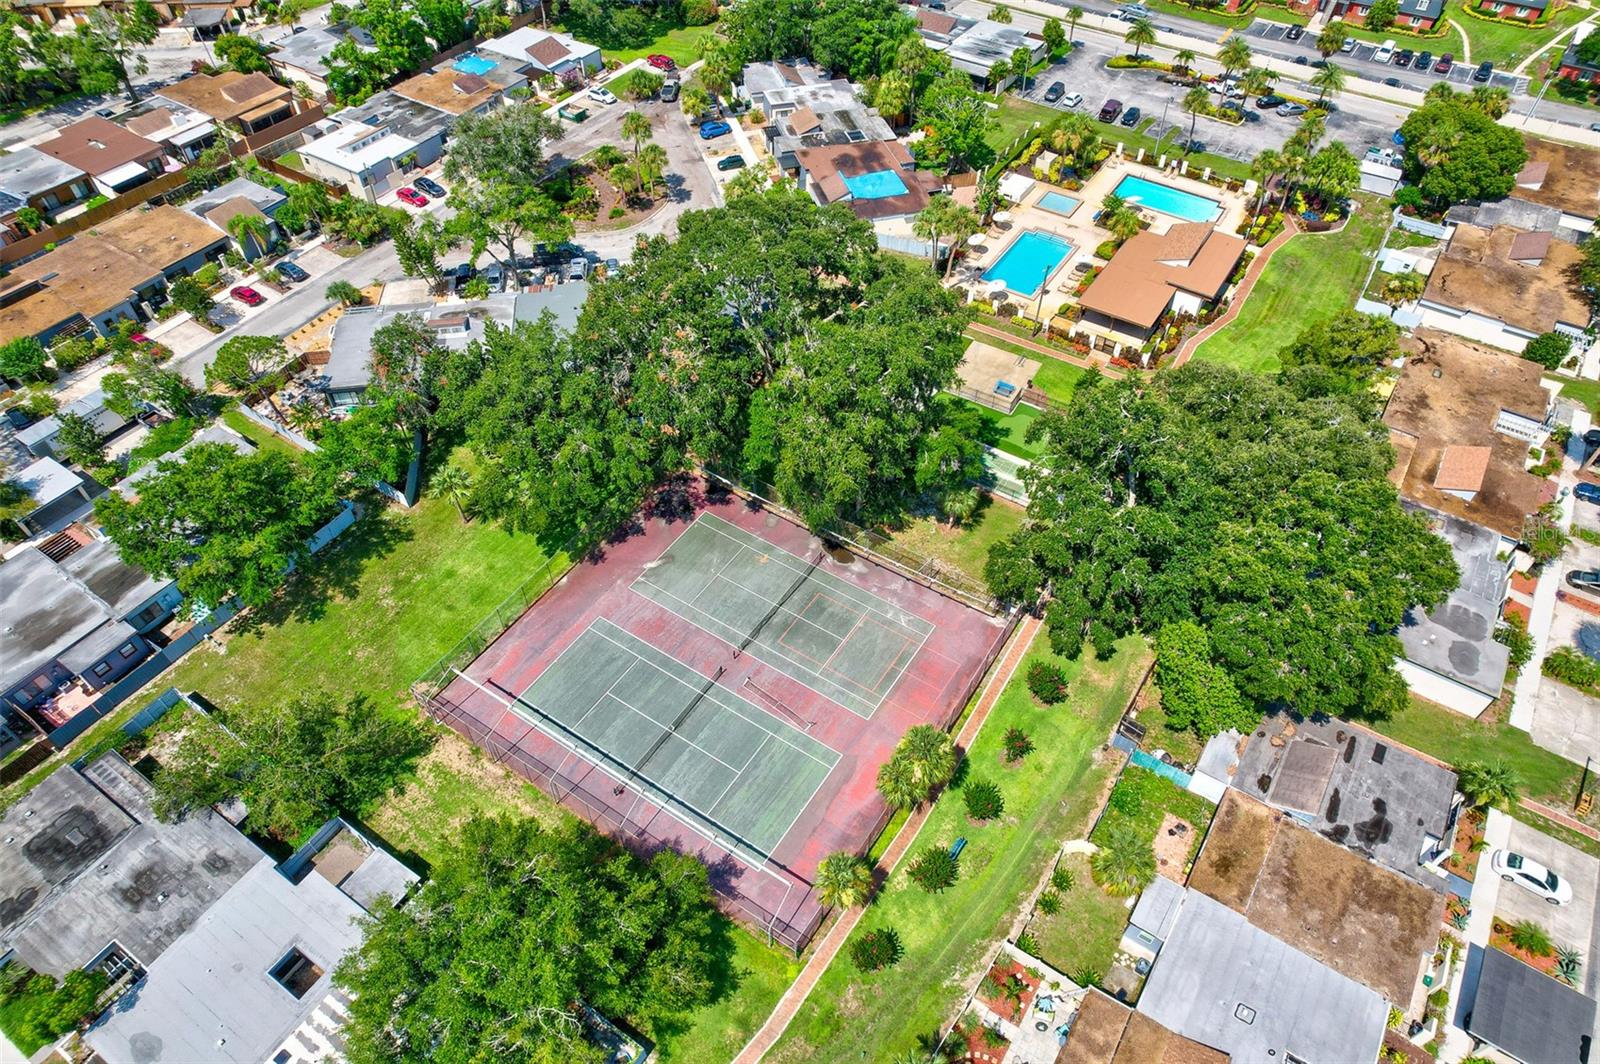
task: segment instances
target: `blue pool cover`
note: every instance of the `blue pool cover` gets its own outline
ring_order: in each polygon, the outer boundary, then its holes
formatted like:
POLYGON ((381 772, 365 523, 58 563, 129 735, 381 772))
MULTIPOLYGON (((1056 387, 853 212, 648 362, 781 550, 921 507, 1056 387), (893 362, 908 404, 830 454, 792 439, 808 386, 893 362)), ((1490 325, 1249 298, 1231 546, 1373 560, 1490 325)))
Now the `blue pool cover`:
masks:
POLYGON ((881 170, 853 176, 841 174, 841 179, 854 199, 872 200, 907 194, 908 189, 899 174, 892 170, 881 170))
POLYGON ((496 65, 495 61, 480 56, 474 53, 467 53, 453 62, 452 68, 458 72, 481 76, 494 69, 496 65))
POLYGON ((1058 236, 1035 230, 1026 230, 1020 234, 995 263, 986 270, 982 278, 986 282, 1000 281, 1008 290, 1029 298, 1036 295, 1047 279, 1074 250, 1073 245, 1058 236))
POLYGON ((1193 222, 1211 222, 1222 212, 1217 201, 1137 176, 1130 175, 1123 178, 1116 187, 1115 193, 1131 205, 1142 207, 1193 222))

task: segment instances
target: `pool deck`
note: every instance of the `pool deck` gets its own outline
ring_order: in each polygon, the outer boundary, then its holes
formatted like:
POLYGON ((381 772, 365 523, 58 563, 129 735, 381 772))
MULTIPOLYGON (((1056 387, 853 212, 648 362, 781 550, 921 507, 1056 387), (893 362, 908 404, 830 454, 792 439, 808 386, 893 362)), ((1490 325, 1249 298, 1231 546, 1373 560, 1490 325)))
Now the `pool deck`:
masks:
MULTIPOLYGON (((983 241, 951 274, 951 284, 965 289, 975 298, 991 298, 999 284, 982 280, 982 274, 999 260, 1022 231, 1036 230, 1058 236, 1072 244, 1074 250, 1048 280, 1042 298, 1037 295, 1024 301, 1019 294, 1009 293, 1006 299, 1023 305, 1023 315, 1047 322, 1075 299, 1072 293, 1083 273, 1076 269, 1080 264, 1105 265, 1093 252, 1112 235, 1092 221, 1103 201, 1126 176, 1138 176, 1217 201, 1223 209, 1215 227, 1231 234, 1248 212, 1249 196, 1242 192, 1232 193, 1205 182, 1137 162, 1126 156, 1108 158, 1082 189, 1074 191, 1039 180, 1015 205, 1007 207, 1011 217, 1007 225, 990 227, 983 241), (1082 201, 1068 217, 1038 206, 1039 200, 1053 191, 1082 201)), ((1139 213, 1151 223, 1150 231, 1159 235, 1185 220, 1145 208, 1139 213)))

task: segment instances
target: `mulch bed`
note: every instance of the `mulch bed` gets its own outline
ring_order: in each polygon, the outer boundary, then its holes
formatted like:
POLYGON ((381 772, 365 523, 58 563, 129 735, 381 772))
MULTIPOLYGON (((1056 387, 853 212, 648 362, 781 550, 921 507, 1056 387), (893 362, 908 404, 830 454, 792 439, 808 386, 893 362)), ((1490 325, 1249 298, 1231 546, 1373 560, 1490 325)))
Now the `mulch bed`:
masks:
POLYGON ((966 1051, 963 1060, 971 1064, 1000 1064, 1009 1049, 1009 1041, 1001 1039, 998 1045, 991 1045, 989 1037, 981 1027, 965 1033, 966 1051))
POLYGON ((1482 855, 1479 849, 1474 849, 1474 844, 1484 839, 1485 819, 1469 811, 1459 817, 1453 847, 1454 851, 1445 864, 1446 869, 1469 882, 1474 880, 1477 866, 1482 855))
POLYGON ((993 1012, 1009 1022, 1015 1023, 1027 1013, 1041 980, 1027 972, 1026 967, 1013 959, 996 963, 990 968, 989 977, 1003 986, 1015 975, 1027 988, 1023 994, 1020 1006, 1016 1006, 1009 1000, 991 1000, 980 990, 978 999, 993 1012))
POLYGON ((1496 917, 1492 923, 1490 946, 1501 950, 1515 957, 1532 967, 1553 978, 1557 960, 1554 955, 1547 957, 1539 957, 1515 946, 1510 939, 1511 926, 1496 917))
MULTIPOLYGON (((613 186, 608 177, 588 165, 574 169, 574 175, 594 189, 597 195, 598 208, 595 218, 575 221, 575 228, 579 232, 624 227, 651 215, 661 204, 662 200, 649 198, 627 198, 613 186), (623 208, 624 214, 614 218, 610 217, 610 211, 619 206, 623 208)), ((658 182, 657 189, 663 188, 658 182)))
POLYGON ((1433 1064, 1435 1058, 1393 1029, 1386 1029, 1383 1044, 1385 1050, 1391 1050, 1404 1054, 1407 1064, 1433 1064))

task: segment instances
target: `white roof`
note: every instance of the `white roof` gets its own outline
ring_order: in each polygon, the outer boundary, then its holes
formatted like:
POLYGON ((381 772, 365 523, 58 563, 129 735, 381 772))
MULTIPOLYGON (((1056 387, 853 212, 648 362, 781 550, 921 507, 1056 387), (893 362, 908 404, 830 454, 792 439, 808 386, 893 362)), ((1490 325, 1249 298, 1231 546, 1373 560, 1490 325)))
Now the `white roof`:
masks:
POLYGON ((200 124, 173 134, 169 139, 172 143, 180 146, 189 144, 215 132, 216 127, 213 121, 208 120, 200 124))
POLYGON ((53 458, 43 457, 24 467, 10 479, 28 493, 40 507, 47 506, 77 490, 82 479, 69 468, 53 458))
POLYGON ((526 26, 499 37, 490 39, 478 46, 480 50, 487 50, 510 58, 522 63, 532 62, 527 50, 547 38, 556 38, 574 57, 591 55, 600 53, 599 47, 582 42, 563 34, 550 32, 531 26, 526 26))
POLYGON ((112 186, 137 178, 146 172, 146 166, 136 161, 130 161, 101 174, 97 175, 97 179, 112 186))
POLYGON ((301 154, 326 162, 352 172, 363 172, 376 163, 401 157, 415 148, 419 142, 402 136, 385 127, 371 127, 356 122, 339 128, 305 144, 299 149, 301 154))
POLYGON ((1001 196, 1013 202, 1020 202, 1035 185, 1035 180, 1024 175, 1015 173, 1008 173, 1001 178, 998 186, 998 190, 1001 196))

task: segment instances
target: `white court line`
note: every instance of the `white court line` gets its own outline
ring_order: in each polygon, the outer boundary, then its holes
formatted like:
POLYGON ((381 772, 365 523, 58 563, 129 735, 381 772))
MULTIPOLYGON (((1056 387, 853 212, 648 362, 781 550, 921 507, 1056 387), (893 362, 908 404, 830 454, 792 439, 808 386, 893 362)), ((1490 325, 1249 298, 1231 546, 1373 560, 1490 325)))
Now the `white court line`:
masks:
MULTIPOLYGON (((620 683, 638 662, 636 657, 635 661, 629 663, 627 667, 616 677, 598 699, 581 715, 572 724, 568 725, 574 732, 578 732, 582 724, 600 703, 604 701, 612 692, 618 683, 620 683)), ((527 695, 543 676, 541 673, 541 676, 536 678, 523 693, 523 698, 527 695)), ((578 641, 575 639, 573 644, 569 644, 568 650, 578 641)))
MULTIPOLYGON (((809 564, 786 549, 763 539, 709 512, 703 512, 695 523, 702 524, 711 531, 753 551, 757 549, 755 544, 759 544, 775 557, 784 560, 784 565, 794 571, 796 564, 801 569, 810 569, 809 564), (718 525, 734 530, 749 538, 743 540, 718 525)), ((846 592, 846 597, 856 598, 856 606, 877 614, 892 623, 914 630, 920 625, 933 629, 933 624, 925 619, 902 611, 903 615, 918 623, 914 626, 884 610, 885 600, 873 593, 845 581, 831 573, 818 569, 818 573, 846 592)))
POLYGON ((698 598, 713 586, 716 581, 734 560, 740 557, 745 549, 742 545, 735 544, 738 549, 730 556, 717 571, 709 576, 691 601, 691 605, 697 602, 698 598))
MULTIPOLYGON (((671 737, 679 740, 688 746, 699 751, 707 757, 736 774, 742 770, 723 760, 712 752, 678 733, 672 733, 671 737)), ((612 700, 650 723, 658 732, 666 733, 670 731, 668 727, 619 697, 612 696, 612 700)), ((764 736, 763 744, 767 741, 764 736)))
MULTIPOLYGON (((774 731, 759 719, 748 717, 735 705, 731 705, 718 698, 717 705, 750 724, 762 732, 791 747, 819 764, 831 769, 833 764, 838 762, 839 753, 814 738, 810 740, 834 755, 835 759, 833 763, 826 762, 805 748, 791 742, 782 733, 774 731)), ((605 639, 622 649, 635 654, 636 659, 698 693, 699 688, 637 654, 634 650, 591 625, 588 630, 605 639)), ((727 690, 715 685, 713 689, 720 692, 727 690)), ((781 725, 788 730, 795 731, 786 725, 781 725)))
MULTIPOLYGON (((741 768, 735 772, 729 782, 713 801, 709 807, 712 812, 707 815, 712 815, 728 792, 743 778, 745 769, 741 768)), ((751 759, 747 762, 745 768, 752 764, 770 739, 768 735, 751 755, 751 759)))

